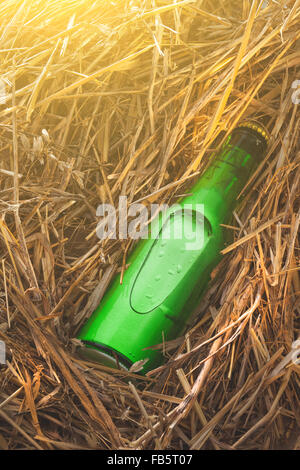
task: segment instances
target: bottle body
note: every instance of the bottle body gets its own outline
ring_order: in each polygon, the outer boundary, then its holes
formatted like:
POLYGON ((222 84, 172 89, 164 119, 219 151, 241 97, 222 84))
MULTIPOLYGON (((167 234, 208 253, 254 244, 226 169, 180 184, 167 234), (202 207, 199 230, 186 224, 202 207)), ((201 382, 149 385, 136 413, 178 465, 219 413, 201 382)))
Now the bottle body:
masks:
POLYGON ((142 369, 142 374, 159 365, 163 361, 162 353, 154 349, 146 349, 177 337, 181 333, 188 318, 199 301, 209 281, 211 272, 221 259, 220 251, 224 248, 224 229, 219 225, 228 223, 237 202, 237 197, 258 165, 266 146, 266 140, 260 131, 246 126, 235 129, 219 153, 214 156, 211 164, 199 180, 179 202, 165 213, 157 216, 152 225, 150 237, 140 241, 126 262, 129 266, 125 271, 120 285, 120 274, 114 280, 98 307, 80 332, 79 337, 85 345, 83 352, 85 356, 108 365, 129 369, 133 363, 142 360, 147 360, 142 369))

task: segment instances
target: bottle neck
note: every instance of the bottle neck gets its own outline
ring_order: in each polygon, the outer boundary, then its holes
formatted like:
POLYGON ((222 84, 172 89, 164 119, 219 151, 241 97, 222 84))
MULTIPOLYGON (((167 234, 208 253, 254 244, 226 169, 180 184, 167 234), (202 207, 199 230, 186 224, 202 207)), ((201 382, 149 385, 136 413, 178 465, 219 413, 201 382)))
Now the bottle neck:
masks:
POLYGON ((221 223, 225 223, 230 217, 238 201, 237 197, 245 186, 259 164, 262 160, 266 147, 266 141, 263 136, 254 130, 246 127, 241 127, 235 129, 228 138, 220 152, 211 157, 212 162, 204 173, 200 179, 192 189, 193 199, 205 204, 205 213, 212 216, 221 223))

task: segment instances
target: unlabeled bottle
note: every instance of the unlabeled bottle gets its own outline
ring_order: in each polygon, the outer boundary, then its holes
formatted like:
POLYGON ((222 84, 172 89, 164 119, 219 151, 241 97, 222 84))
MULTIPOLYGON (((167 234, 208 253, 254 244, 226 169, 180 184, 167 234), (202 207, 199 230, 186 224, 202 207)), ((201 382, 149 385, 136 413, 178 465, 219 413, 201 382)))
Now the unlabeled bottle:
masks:
POLYGON ((128 369, 138 361, 147 359, 140 372, 145 373, 163 362, 162 350, 146 349, 153 346, 175 338, 181 334, 188 318, 199 301, 209 281, 211 272, 221 259, 220 251, 224 248, 226 238, 231 231, 220 226, 229 223, 237 203, 237 197, 242 190, 262 159, 267 147, 268 139, 266 131, 254 122, 247 122, 234 129, 219 152, 211 157, 212 162, 197 182, 179 202, 165 213, 156 217, 151 227, 151 235, 146 239, 140 240, 127 261, 128 267, 125 271, 120 285, 120 274, 113 281, 98 307, 81 330, 78 337, 85 344, 80 353, 89 360, 100 362, 106 366, 128 369))

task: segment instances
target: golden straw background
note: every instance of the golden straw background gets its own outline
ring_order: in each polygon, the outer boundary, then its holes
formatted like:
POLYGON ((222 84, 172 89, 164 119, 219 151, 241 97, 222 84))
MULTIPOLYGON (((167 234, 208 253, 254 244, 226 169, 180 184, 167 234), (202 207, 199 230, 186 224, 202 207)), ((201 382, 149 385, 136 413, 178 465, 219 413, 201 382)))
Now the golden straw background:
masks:
POLYGON ((299 449, 300 365, 292 360, 292 344, 300 336, 299 308, 299 178, 300 172, 299 105, 295 103, 295 81, 300 79, 300 1, 192 0, 177 1, 5 0, 0 3, 0 258, 0 339, 7 344, 7 365, 0 366, 0 449, 299 449), (225 249, 223 261, 214 271, 208 291, 182 337, 161 345, 169 362, 145 377, 82 361, 76 353, 79 343, 75 338, 79 328, 98 305, 115 271, 125 269, 127 256, 133 246, 131 240, 99 240, 96 236, 96 208, 102 201, 117 204, 120 195, 128 195, 129 202, 172 203, 201 175, 219 140, 243 119, 254 119, 266 125, 271 136, 269 150, 244 193, 229 230, 234 231, 234 243, 225 249))

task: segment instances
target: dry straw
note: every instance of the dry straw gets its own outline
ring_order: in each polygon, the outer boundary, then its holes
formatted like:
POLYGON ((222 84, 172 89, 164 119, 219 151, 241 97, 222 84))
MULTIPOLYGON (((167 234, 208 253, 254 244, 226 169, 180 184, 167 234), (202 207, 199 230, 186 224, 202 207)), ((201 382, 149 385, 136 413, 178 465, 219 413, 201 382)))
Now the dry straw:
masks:
POLYGON ((299 336, 299 182, 300 168, 298 82, 300 78, 300 1, 186 0, 169 2, 162 0, 35 0, 2 0, 0 7, 0 177, 0 236, 1 260, 0 339, 6 343, 7 364, 0 368, 0 448, 5 449, 144 449, 252 449, 299 448, 299 399, 300 367, 291 352, 293 343, 299 336), (117 202, 120 194, 128 196, 130 202, 174 202, 202 172, 217 144, 215 140, 245 118, 261 121, 271 133, 269 151, 243 194, 231 227, 235 238, 215 272, 207 293, 182 338, 161 345, 169 361, 146 377, 86 362, 77 357, 76 331, 99 303, 116 269, 124 271, 131 241, 99 241, 96 236, 96 208, 100 202, 117 202))

